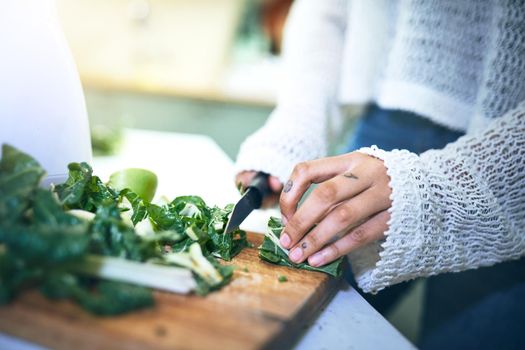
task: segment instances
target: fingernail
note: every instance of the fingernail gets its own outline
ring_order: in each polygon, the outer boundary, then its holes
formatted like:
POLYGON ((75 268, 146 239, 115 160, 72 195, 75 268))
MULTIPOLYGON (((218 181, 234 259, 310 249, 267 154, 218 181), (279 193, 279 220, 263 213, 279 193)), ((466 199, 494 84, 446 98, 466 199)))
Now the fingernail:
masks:
POLYGON ((300 260, 303 254, 302 249, 300 248, 296 248, 292 250, 289 256, 292 261, 297 262, 300 260))
POLYGON ((315 266, 316 267, 322 264, 323 260, 323 257, 321 252, 319 252, 309 257, 308 261, 311 266, 315 266))
POLYGON ((284 233, 283 233, 280 238, 280 242, 282 246, 286 248, 290 245, 291 241, 291 240, 288 234, 284 233))

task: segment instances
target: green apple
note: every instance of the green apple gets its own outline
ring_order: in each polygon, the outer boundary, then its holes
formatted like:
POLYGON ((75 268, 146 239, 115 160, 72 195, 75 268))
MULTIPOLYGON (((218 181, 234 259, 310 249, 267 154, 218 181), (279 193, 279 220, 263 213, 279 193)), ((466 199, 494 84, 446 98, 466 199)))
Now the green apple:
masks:
POLYGON ((144 200, 150 203, 154 196, 158 182, 156 174, 146 169, 134 168, 127 168, 112 174, 109 179, 108 185, 119 191, 127 188, 134 192, 144 200))

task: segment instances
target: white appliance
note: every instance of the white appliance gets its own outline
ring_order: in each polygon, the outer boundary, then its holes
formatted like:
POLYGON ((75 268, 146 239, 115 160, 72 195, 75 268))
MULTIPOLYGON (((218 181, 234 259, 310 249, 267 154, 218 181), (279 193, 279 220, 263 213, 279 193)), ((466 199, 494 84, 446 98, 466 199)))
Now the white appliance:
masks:
POLYGON ((83 93, 76 67, 60 26, 54 0, 2 0, 0 12, 0 143, 8 143, 35 157, 47 171, 46 183, 58 183, 64 180, 67 174, 67 163, 75 161, 91 161, 91 148, 88 121, 83 93))

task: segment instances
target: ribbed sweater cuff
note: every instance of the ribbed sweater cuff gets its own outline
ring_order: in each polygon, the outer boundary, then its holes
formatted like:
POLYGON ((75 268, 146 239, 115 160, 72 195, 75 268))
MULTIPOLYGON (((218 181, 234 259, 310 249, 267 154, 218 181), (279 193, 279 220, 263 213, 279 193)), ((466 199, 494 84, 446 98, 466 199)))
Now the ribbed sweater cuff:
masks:
POLYGON ((419 173, 416 164, 419 158, 416 154, 403 150, 396 150, 389 152, 383 151, 376 146, 361 148, 359 152, 375 157, 384 161, 390 180, 392 206, 389 210, 390 218, 384 240, 372 244, 349 255, 355 277, 362 291, 374 293, 388 286, 410 279, 414 268, 413 260, 421 249, 422 240, 420 236, 422 221, 420 212, 414 212, 419 206, 413 204, 421 202, 419 189, 415 187, 416 181, 409 181, 419 173))

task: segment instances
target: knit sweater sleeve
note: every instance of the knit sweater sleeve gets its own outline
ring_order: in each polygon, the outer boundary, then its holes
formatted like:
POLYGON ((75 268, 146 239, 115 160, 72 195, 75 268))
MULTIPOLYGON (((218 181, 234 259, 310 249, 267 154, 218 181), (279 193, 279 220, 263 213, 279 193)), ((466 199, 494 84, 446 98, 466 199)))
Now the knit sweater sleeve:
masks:
POLYGON ((346 25, 347 11, 346 0, 301 0, 294 2, 286 28, 283 54, 282 81, 279 88, 277 106, 264 126, 253 134, 241 145, 236 164, 236 171, 251 170, 264 171, 278 177, 285 182, 295 164, 302 161, 325 156, 327 151, 327 140, 330 129, 329 115, 335 116, 338 112, 336 99, 342 50, 346 25))
POLYGON ((430 150, 418 156, 405 150, 384 151, 374 147, 359 150, 383 160, 390 178, 390 185, 392 189, 389 227, 384 241, 371 245, 351 254, 350 259, 359 286, 366 292, 375 292, 393 284, 418 277, 450 272, 458 272, 525 256, 525 103, 521 103, 516 109, 495 120, 485 129, 477 134, 465 136, 441 150, 430 150))

